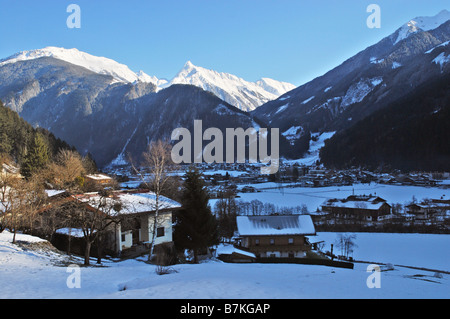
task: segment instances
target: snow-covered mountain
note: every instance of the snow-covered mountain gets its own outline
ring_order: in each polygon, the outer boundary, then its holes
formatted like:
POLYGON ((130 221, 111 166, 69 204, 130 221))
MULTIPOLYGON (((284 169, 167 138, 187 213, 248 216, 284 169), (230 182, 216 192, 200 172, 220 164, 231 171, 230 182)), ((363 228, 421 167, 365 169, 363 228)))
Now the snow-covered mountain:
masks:
POLYGON ((295 88, 293 84, 282 82, 267 78, 264 78, 256 82, 250 82, 229 73, 222 73, 194 65, 192 62, 188 61, 177 75, 169 82, 161 87, 168 87, 174 84, 187 84, 199 87, 214 94, 221 99, 238 108, 245 111, 251 111, 263 104, 277 98, 283 94, 295 88))
POLYGON ((296 149, 296 140, 298 141, 309 132, 324 132, 344 130, 373 113, 381 109, 405 95, 413 91, 422 84, 434 79, 442 74, 450 71, 450 12, 445 10, 433 17, 419 17, 411 20, 402 26, 390 35, 345 61, 340 65, 321 76, 257 108, 252 114, 262 120, 266 121, 273 127, 278 127, 283 135, 287 136, 296 149))
POLYGON ((78 50, 77 48, 69 49, 54 47, 45 47, 47 48, 19 52, 7 58, 0 60, 0 66, 13 63, 38 59, 44 57, 49 57, 58 59, 87 69, 98 74, 109 75, 113 77, 112 83, 118 82, 129 83, 141 82, 154 84, 158 91, 174 84, 190 84, 201 88, 214 94, 221 99, 242 110, 246 111, 250 111, 267 102, 276 99, 281 95, 295 88, 292 84, 267 78, 263 78, 256 82, 249 82, 230 74, 217 72, 193 65, 191 62, 187 62, 183 68, 170 82, 164 79, 160 79, 155 76, 149 75, 142 71, 135 73, 126 65, 117 62, 108 58, 95 56, 78 50))
POLYGON ((78 66, 80 66, 99 74, 110 75, 114 78, 113 82, 120 82, 131 83, 139 81, 148 83, 152 83, 156 85, 160 85, 168 81, 162 81, 153 76, 149 76, 142 71, 136 73, 129 69, 129 67, 125 65, 108 58, 103 57, 99 57, 80 51, 76 48, 70 49, 55 47, 45 47, 47 48, 19 52, 5 59, 0 60, 0 66, 13 63, 38 59, 44 57, 50 57, 62 60, 78 66))
POLYGON ((391 36, 394 44, 396 44, 401 41, 407 38, 411 35, 423 31, 429 31, 437 28, 444 23, 450 19, 450 12, 446 10, 442 10, 440 13, 435 16, 429 17, 418 17, 411 20, 406 23, 391 36))
MULTIPOLYGON (((117 165, 130 155, 138 161, 149 141, 161 138, 169 139, 174 128, 183 127, 191 129, 195 120, 202 120, 205 127, 215 127, 224 131, 228 128, 239 127, 246 129, 250 127, 268 127, 265 123, 254 119, 247 113, 223 101, 213 94, 195 86, 175 84, 163 90, 158 90, 154 83, 119 81, 110 73, 94 72, 86 68, 53 56, 44 55, 37 58, 38 52, 32 54, 35 58, 28 58, 30 54, 16 55, 15 60, 3 61, 0 67, 0 99, 6 106, 15 111, 30 124, 48 129, 59 138, 74 146, 83 154, 90 152, 100 167, 104 167, 114 161, 117 165)), ((283 150, 280 139, 280 152, 283 150)))

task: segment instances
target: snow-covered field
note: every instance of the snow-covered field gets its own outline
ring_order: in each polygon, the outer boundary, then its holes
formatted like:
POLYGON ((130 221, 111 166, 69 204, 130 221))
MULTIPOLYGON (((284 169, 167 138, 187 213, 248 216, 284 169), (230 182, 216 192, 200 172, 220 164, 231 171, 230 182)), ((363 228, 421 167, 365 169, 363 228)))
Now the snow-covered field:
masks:
MULTIPOLYGON (((435 277, 433 271, 416 270, 396 265, 419 266, 449 271, 449 235, 375 234, 357 234, 356 242, 358 246, 354 254, 355 258, 396 264, 392 270, 380 273, 380 288, 367 288, 367 279, 372 273, 367 272, 368 264, 356 263, 353 270, 321 266, 286 264, 228 264, 213 260, 196 265, 184 264, 173 266, 174 273, 160 276, 155 273, 155 267, 138 260, 131 260, 119 262, 105 261, 102 267, 67 268, 68 264, 82 261, 78 259, 70 261, 67 256, 45 251, 32 250, 11 243, 12 235, 4 231, 0 236, 0 298, 46 298, 50 299, 97 298, 199 299, 264 299, 345 298, 450 298, 450 288, 449 275, 444 273, 441 278, 435 277), (68 288, 76 282, 76 274, 79 274, 79 288, 68 288)), ((336 233, 321 233, 320 236, 332 242, 336 237, 336 233)), ((18 241, 36 241, 34 237, 18 235, 18 241)))
POLYGON ((356 184, 352 186, 338 186, 314 188, 305 187, 281 188, 277 189, 278 185, 275 183, 250 184, 250 185, 262 191, 257 193, 245 193, 239 194, 242 201, 250 201, 256 199, 264 203, 271 203, 277 206, 282 206, 293 207, 305 204, 310 212, 314 212, 319 207, 327 200, 333 198, 345 198, 353 194, 358 195, 375 195, 386 199, 389 204, 399 203, 404 204, 412 201, 413 195, 418 202, 425 198, 429 198, 440 199, 438 198, 450 199, 450 188, 445 189, 436 187, 403 186, 379 184, 356 184))

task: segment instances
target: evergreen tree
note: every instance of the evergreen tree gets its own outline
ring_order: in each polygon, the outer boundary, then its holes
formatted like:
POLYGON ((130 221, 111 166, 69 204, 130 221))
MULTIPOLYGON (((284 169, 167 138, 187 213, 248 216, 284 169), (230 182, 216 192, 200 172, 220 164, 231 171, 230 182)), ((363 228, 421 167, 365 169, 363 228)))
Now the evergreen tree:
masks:
POLYGON ((198 263, 198 254, 211 246, 219 243, 218 226, 217 220, 213 215, 210 207, 208 203, 209 196, 203 181, 202 175, 197 168, 189 168, 184 177, 185 177, 181 199, 181 203, 184 209, 177 217, 177 223, 175 227, 175 241, 178 247, 193 250, 194 254, 194 262, 198 263))
POLYGON ((28 152, 25 156, 21 171, 22 175, 26 177, 30 177, 34 173, 44 168, 48 163, 50 158, 49 153, 49 148, 43 136, 38 132, 36 132, 31 142, 28 152))

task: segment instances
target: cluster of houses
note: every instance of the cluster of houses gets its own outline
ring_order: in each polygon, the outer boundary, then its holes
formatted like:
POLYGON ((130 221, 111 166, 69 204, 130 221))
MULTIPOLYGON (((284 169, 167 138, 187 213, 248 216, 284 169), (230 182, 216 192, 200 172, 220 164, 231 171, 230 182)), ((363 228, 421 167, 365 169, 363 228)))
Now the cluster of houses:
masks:
MULTIPOLYGON (((346 198, 326 200, 317 212, 299 215, 281 215, 275 214, 264 216, 237 216, 236 221, 237 229, 234 248, 221 254, 224 260, 248 262, 261 258, 304 258, 309 251, 316 249, 314 237, 318 226, 327 225, 383 225, 389 223, 406 223, 426 225, 436 223, 449 224, 450 200, 440 199, 432 199, 406 206, 402 214, 393 213, 393 208, 385 199, 372 195, 353 195, 346 198)), ((112 223, 103 231, 103 248, 105 253, 115 256, 131 256, 146 252, 153 241, 156 245, 173 244, 173 224, 176 216, 182 209, 180 204, 166 197, 161 197, 158 212, 160 217, 156 218, 156 200, 154 192, 122 189, 109 192, 107 196, 96 192, 79 195, 70 195, 62 191, 47 190, 49 203, 40 213, 59 206, 63 215, 64 205, 77 205, 94 213, 114 217, 120 216, 119 222, 112 223)), ((365 182, 380 181, 372 173, 359 171, 353 175, 341 172, 333 174, 321 169, 302 169, 299 180, 303 177, 305 181, 310 181, 315 185, 325 186, 333 180, 352 183, 356 180, 365 182)), ((83 231, 75 225, 67 225, 54 230, 55 234, 54 239, 60 249, 67 249, 67 245, 72 245, 71 250, 75 252, 74 243, 79 239, 82 243, 83 231)), ((85 181, 100 188, 107 188, 113 184, 113 179, 105 174, 94 174, 85 176, 85 181)), ((418 174, 415 179, 405 178, 401 179, 402 183, 429 183, 430 179, 418 174)), ((3 164, 1 174, 19 174, 16 168, 3 164)), ((236 187, 231 183, 224 183, 229 188, 217 187, 217 192, 225 190, 232 193, 236 193, 236 187)), ((253 174, 249 172, 231 178, 248 178, 253 174)), ((249 185, 244 191, 251 192, 257 191, 249 185)), ((385 181, 393 184, 392 178, 385 181)), ((228 181, 232 176, 226 176, 228 181)))
MULTIPOLYGON (((202 169, 211 172, 217 171, 204 176, 208 186, 214 187, 235 184, 254 184, 274 181, 284 183, 292 183, 296 186, 305 187, 347 186, 362 183, 373 183, 395 185, 418 186, 437 186, 439 182, 431 173, 415 173, 403 174, 399 172, 395 173, 375 173, 370 171, 358 169, 340 170, 334 170, 326 169, 320 166, 303 166, 296 163, 292 164, 291 163, 285 164, 281 162, 278 173, 273 176, 261 176, 259 166, 239 164, 219 164, 222 166, 215 167, 210 164, 203 164, 202 169), (239 174, 223 174, 227 171, 239 172, 239 174)), ((444 178, 449 178, 450 174, 447 174, 444 178)))
POLYGON ((440 199, 431 199, 425 200, 419 203, 413 203, 406 205, 403 213, 394 213, 391 205, 384 199, 377 196, 369 195, 352 195, 343 199, 330 199, 324 202, 320 210, 311 214, 316 225, 349 225, 372 226, 382 227, 387 224, 416 225, 439 225, 446 228, 450 221, 450 200, 440 199))

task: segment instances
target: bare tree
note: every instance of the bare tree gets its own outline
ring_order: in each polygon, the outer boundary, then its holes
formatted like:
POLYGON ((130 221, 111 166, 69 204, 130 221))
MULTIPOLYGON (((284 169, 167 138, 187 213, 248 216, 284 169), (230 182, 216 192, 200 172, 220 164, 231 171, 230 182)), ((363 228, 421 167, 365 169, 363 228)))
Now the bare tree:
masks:
POLYGON ((38 214, 41 209, 45 204, 47 202, 47 198, 42 181, 41 176, 37 175, 33 175, 27 180, 23 180, 20 186, 21 190, 20 195, 21 193, 22 226, 25 231, 32 234, 33 232, 35 221, 37 220, 38 214))
POLYGON ((58 188, 72 190, 80 189, 81 185, 76 181, 84 174, 85 170, 83 165, 83 161, 79 154, 73 151, 69 150, 62 150, 57 154, 55 162, 50 163, 47 168, 43 173, 43 177, 58 188))
POLYGON ((339 234, 337 239, 336 242, 336 246, 341 249, 341 255, 344 256, 348 259, 349 255, 353 252, 353 248, 358 246, 355 243, 356 235, 354 234, 350 234, 346 235, 342 234, 339 234))
POLYGON ((13 234, 13 243, 15 243, 16 238, 16 234, 19 229, 31 229, 38 210, 44 203, 44 191, 36 180, 31 177, 29 180, 21 179, 15 179, 13 182, 9 183, 7 194, 3 193, 2 198, 2 210, 1 223, 10 230, 13 234))
POLYGON ((155 195, 155 199, 154 210, 155 210, 153 226, 151 230, 152 236, 150 246, 150 250, 148 259, 151 261, 154 255, 155 240, 157 235, 157 229, 160 221, 159 220, 160 211, 162 208, 161 197, 165 189, 169 188, 169 184, 171 179, 169 172, 175 169, 175 165, 172 160, 171 155, 171 146, 167 141, 160 140, 156 141, 152 141, 147 147, 147 151, 143 153, 143 161, 140 168, 138 168, 132 163, 133 169, 147 187, 149 189, 153 191, 155 195))
POLYGON ((11 217, 11 213, 13 209, 14 204, 15 204, 11 197, 13 192, 12 189, 20 182, 20 178, 15 175, 4 173, 0 170, 0 233, 8 226, 9 220, 11 217))
POLYGON ((90 253, 92 245, 102 237, 112 223, 120 223, 121 217, 120 212, 122 209, 122 205, 119 199, 114 197, 111 193, 104 191, 96 195, 87 197, 83 196, 75 196, 76 200, 72 201, 72 205, 67 210, 70 223, 74 227, 81 228, 85 242, 85 248, 84 265, 90 265, 90 253))

